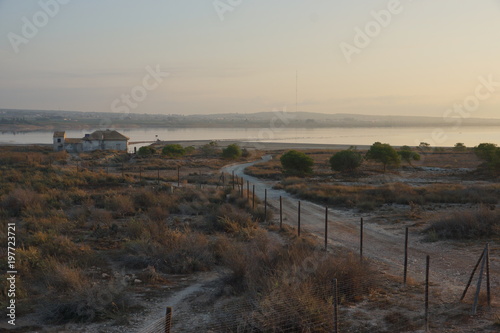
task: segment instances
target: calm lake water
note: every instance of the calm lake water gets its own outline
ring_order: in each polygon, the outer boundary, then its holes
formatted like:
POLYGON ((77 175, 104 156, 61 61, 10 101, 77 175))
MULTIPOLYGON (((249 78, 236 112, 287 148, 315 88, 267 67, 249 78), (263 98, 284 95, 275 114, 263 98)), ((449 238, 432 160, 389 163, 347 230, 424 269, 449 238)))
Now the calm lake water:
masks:
MULTIPOLYGON (((169 140, 233 140, 292 143, 362 145, 370 145, 377 141, 397 146, 402 145, 416 146, 421 142, 426 142, 433 146, 452 146, 459 141, 470 147, 475 146, 483 142, 488 142, 500 144, 500 127, 463 127, 455 130, 448 128, 441 129, 416 127, 388 128, 316 128, 310 129, 292 128, 276 129, 276 130, 256 128, 199 128, 123 129, 116 129, 129 137, 131 142, 140 141, 169 140)), ((6 132, 0 133, 0 144, 52 144, 52 131, 40 131, 38 132, 6 132)), ((79 138, 92 131, 71 130, 66 132, 68 137, 79 138)))

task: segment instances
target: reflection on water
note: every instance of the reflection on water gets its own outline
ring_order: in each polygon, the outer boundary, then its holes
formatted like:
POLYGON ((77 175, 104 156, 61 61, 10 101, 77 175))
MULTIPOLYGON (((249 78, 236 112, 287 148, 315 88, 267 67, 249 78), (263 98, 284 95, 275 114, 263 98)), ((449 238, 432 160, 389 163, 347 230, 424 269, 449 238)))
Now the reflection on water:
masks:
MULTIPOLYGON (((500 143, 500 127, 463 127, 457 130, 444 129, 442 134, 436 135, 434 128, 399 127, 397 128, 312 128, 305 129, 295 128, 273 129, 249 128, 181 128, 139 129, 116 129, 129 137, 132 142, 141 141, 171 140, 175 141, 190 140, 233 140, 292 143, 362 145, 370 145, 376 141, 398 146, 403 145, 415 146, 422 142, 426 142, 433 146, 452 146, 459 141, 467 146, 475 146, 483 142, 500 143)), ((1 132, 0 137, 0 144, 51 144, 53 131, 40 131, 38 132, 1 132)), ((79 130, 71 130, 66 132, 67 137, 80 138, 93 131, 79 130)))

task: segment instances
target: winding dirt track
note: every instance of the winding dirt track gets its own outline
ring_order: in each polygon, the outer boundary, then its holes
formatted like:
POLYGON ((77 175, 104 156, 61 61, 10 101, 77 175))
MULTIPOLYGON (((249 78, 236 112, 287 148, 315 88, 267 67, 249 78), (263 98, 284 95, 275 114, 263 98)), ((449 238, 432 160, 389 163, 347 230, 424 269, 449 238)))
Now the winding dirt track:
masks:
MULTIPOLYGON (((408 277, 419 283, 425 280, 426 255, 430 255, 430 280, 432 284, 432 288, 439 291, 442 302, 458 302, 469 278, 470 274, 483 250, 484 245, 460 244, 456 242, 424 242, 420 233, 410 229, 409 242, 408 277)), ((363 216, 357 215, 350 211, 329 208, 328 242, 330 246, 339 246, 354 251, 359 251, 359 241, 360 217, 364 217, 364 242, 363 255, 378 264, 381 271, 403 277, 404 247, 404 227, 394 227, 394 225, 382 225, 371 221, 375 214, 363 216)), ((237 176, 249 181, 251 185, 255 185, 255 193, 262 201, 264 197, 264 190, 267 189, 268 204, 275 208, 279 208, 279 196, 283 197, 283 222, 293 227, 297 227, 297 207, 298 199, 285 191, 272 189, 275 182, 263 180, 243 174, 245 168, 261 161, 256 161, 249 163, 227 166, 222 171, 230 174, 234 171, 237 176)), ((324 224, 325 208, 309 201, 301 200, 301 228, 324 240, 324 224)), ((498 243, 490 243, 490 259, 491 287, 493 298, 493 306, 500 304, 494 299, 500 297, 500 263, 498 259, 500 247, 498 243)), ((272 156, 266 155, 263 160, 269 160, 272 156)), ((477 280, 477 272, 474 281, 474 287, 477 280)), ((468 292, 474 292, 475 287, 468 292)))

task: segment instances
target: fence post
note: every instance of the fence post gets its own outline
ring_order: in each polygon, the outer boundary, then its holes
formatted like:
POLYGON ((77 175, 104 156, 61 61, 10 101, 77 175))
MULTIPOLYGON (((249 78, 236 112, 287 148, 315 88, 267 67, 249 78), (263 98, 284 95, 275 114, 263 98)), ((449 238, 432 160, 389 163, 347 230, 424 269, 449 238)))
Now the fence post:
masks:
POLYGON ((235 187, 235 172, 233 169, 232 174, 232 188, 234 191, 235 187))
MULTIPOLYGON (((476 292, 473 305, 472 314, 473 315, 475 315, 477 311, 478 300, 479 298, 482 281, 485 266, 486 260, 486 256, 488 255, 484 255, 483 258, 481 265, 479 276, 477 284, 476 292)), ((483 254, 485 254, 487 250, 487 248, 485 248, 483 252, 483 254)))
POLYGON ((429 279, 430 261, 430 257, 431 256, 427 255, 426 260, 426 270, 425 291, 425 331, 428 332, 429 330, 429 279))
POLYGON ((282 229, 283 217, 283 212, 282 208, 283 208, 282 200, 282 196, 280 196, 280 230, 282 229))
POLYGON ((142 181, 142 167, 139 167, 140 181, 142 181))
POLYGON ((486 268, 487 286, 487 298, 488 306, 491 306, 491 294, 490 275, 490 271, 489 252, 489 243, 487 243, 486 248, 486 268))
POLYGON ((325 251, 327 251, 328 239, 328 206, 325 206, 325 238, 324 243, 325 247, 325 251))
POLYGON ((361 218, 360 223, 360 260, 363 260, 363 236, 364 226, 364 222, 363 218, 361 218))
POLYGON ((298 237, 300 237, 301 233, 301 203, 299 199, 298 204, 298 237))
POLYGON ((333 282, 333 292, 334 300, 333 298, 334 312, 334 333, 338 333, 338 289, 338 283, 337 279, 334 279, 333 282))
POLYGON ((483 250, 472 272, 465 289, 461 297, 460 301, 462 301, 465 297, 469 287, 470 287, 473 278, 476 271, 484 256, 485 252, 484 250, 483 250))
POLYGON ((405 232, 405 239, 404 258, 404 277, 403 281, 405 286, 407 282, 407 278, 408 260, 408 243, 409 233, 409 229, 410 228, 406 227, 405 232))
POLYGON ((180 187, 180 166, 178 166, 177 169, 178 187, 180 187))
POLYGON ((247 202, 249 201, 250 195, 249 182, 247 179, 247 202))
POLYGON ((252 185, 252 208, 255 209, 255 185, 252 185))
POLYGON ((265 222, 267 222, 267 189, 265 189, 265 203, 264 212, 265 218, 265 222))
POLYGON ((165 333, 171 333, 172 315, 172 307, 168 307, 166 308, 165 325, 165 333))
POLYGON ((122 161, 122 178, 124 178, 124 164, 122 161))
POLYGON ((157 172, 157 183, 159 186, 160 182, 160 170, 158 167, 157 172))

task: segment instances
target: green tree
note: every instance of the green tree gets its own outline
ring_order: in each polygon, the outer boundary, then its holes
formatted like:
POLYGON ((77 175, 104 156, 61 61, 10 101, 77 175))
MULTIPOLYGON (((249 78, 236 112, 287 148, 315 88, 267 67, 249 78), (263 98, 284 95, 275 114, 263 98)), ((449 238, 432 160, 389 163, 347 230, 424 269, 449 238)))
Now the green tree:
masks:
POLYGON ((496 144, 490 143, 482 143, 474 149, 475 154, 480 158, 486 161, 487 165, 494 171, 500 171, 500 148, 496 144))
POLYGON ((168 144, 170 145, 166 145, 162 150, 162 154, 167 156, 170 157, 180 157, 184 155, 185 155, 186 151, 185 150, 181 145, 177 144, 168 144))
POLYGON ((453 149, 455 151, 460 151, 458 152, 466 151, 467 149, 467 147, 463 144, 465 143, 456 143, 453 149))
POLYGON ((146 156, 153 155, 156 153, 156 149, 150 146, 143 146, 138 149, 137 154, 140 156, 146 156))
POLYGON ((402 146, 398 152, 397 152, 401 159, 402 160, 406 162, 410 165, 412 166, 412 161, 419 161, 421 158, 420 154, 417 153, 411 150, 412 149, 408 146, 402 146))
POLYGON ((398 166, 400 162, 400 158, 396 150, 390 145, 385 143, 383 144, 379 142, 375 142, 370 148, 367 153, 366 156, 367 159, 376 161, 382 163, 384 168, 385 173, 387 165, 393 165, 398 166))
POLYGON ((312 168, 314 164, 313 159, 305 154, 305 153, 294 150, 290 150, 282 155, 280 159, 281 164, 285 174, 303 176, 308 174, 312 174, 312 168))
POLYGON ((238 144, 231 144, 222 150, 222 156, 225 158, 232 159, 236 159, 242 156, 242 151, 238 144))
POLYGON ((361 154, 355 149, 352 148, 347 150, 343 150, 334 154, 329 160, 332 170, 336 171, 345 172, 352 172, 359 167, 362 163, 363 158, 361 154))

